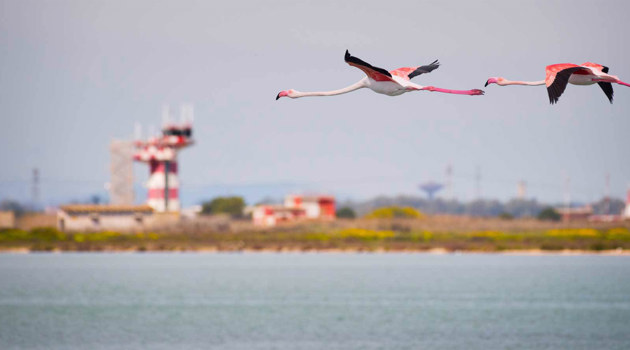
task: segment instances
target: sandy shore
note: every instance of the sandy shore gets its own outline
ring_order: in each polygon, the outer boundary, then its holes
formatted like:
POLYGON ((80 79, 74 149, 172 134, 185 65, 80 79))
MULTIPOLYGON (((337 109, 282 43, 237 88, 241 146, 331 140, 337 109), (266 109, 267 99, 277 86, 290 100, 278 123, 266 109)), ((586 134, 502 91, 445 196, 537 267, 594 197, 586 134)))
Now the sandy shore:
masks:
POLYGON ((198 249, 149 250, 127 249, 107 249, 95 251, 75 251, 54 249, 49 251, 31 250, 27 248, 20 248, 0 249, 0 254, 54 253, 244 253, 248 254, 265 253, 306 253, 313 254, 324 253, 347 254, 361 253, 380 254, 386 253, 391 254, 401 253, 404 254, 427 254, 436 255, 459 254, 488 254, 509 255, 532 256, 555 255, 563 255, 567 256, 586 255, 630 256, 630 250, 617 249, 611 250, 602 250, 598 251, 592 250, 552 250, 530 249, 519 250, 485 251, 464 250, 450 251, 443 248, 435 248, 427 250, 393 250, 377 249, 373 250, 359 249, 294 249, 290 248, 272 249, 236 249, 232 250, 220 249, 213 247, 202 247, 198 249))

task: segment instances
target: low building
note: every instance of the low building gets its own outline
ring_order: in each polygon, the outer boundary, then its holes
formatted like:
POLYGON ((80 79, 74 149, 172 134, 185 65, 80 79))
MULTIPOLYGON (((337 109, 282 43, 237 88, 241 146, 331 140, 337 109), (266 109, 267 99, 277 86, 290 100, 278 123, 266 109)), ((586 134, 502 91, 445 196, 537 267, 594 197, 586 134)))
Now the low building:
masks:
POLYGON ((259 205, 253 208, 252 214, 253 224, 261 226, 273 226, 279 223, 294 221, 306 218, 306 211, 301 208, 290 208, 280 205, 259 205))
POLYGON ((588 217, 588 221, 593 222, 619 222, 624 220, 622 216, 623 215, 607 214, 605 215, 592 215, 588 217))
POLYGON ((113 230, 130 231, 143 230, 149 228, 153 224, 154 212, 152 208, 147 205, 81 205, 65 205, 60 207, 57 214, 57 226, 59 230, 66 231, 92 231, 113 230))
POLYGON ((306 212, 306 217, 310 219, 335 219, 335 198, 331 196, 311 196, 289 195, 286 196, 284 205, 288 208, 303 208, 306 212))
POLYGON ((255 225, 266 226, 272 226, 284 222, 288 222, 305 219, 331 220, 335 219, 335 198, 331 196, 311 196, 289 195, 285 197, 284 205, 259 205, 253 208, 252 213, 252 218, 255 225))
POLYGON ((587 221, 593 214, 593 208, 589 205, 584 206, 580 207, 557 208, 556 210, 561 216, 563 221, 587 221))
POLYGON ((45 212, 29 212, 16 219, 15 227, 24 230, 31 230, 36 228, 49 227, 55 227, 57 224, 57 219, 56 212, 53 214, 45 212))
POLYGON ((0 229, 3 229, 14 228, 16 223, 14 211, 0 211, 0 229))

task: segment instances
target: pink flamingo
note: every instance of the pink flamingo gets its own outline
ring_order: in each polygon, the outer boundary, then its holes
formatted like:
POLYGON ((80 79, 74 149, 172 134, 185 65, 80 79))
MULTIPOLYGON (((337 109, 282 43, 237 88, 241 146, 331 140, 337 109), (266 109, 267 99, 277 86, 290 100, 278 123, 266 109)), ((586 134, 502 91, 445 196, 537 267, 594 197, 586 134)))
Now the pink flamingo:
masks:
POLYGON ((472 95, 484 95, 483 91, 478 89, 468 90, 452 90, 439 88, 431 86, 424 87, 420 85, 410 82, 410 79, 421 74, 428 73, 438 68, 439 64, 437 60, 427 65, 416 67, 404 67, 389 72, 384 69, 373 66, 352 55, 346 49, 345 58, 345 62, 362 70, 367 76, 356 83, 344 88, 337 90, 321 92, 301 92, 293 89, 281 91, 277 96, 276 100, 283 97, 297 98, 311 96, 330 96, 344 94, 362 88, 369 88, 377 93, 393 96, 401 95, 406 92, 424 90, 455 94, 472 95))
POLYGON ((630 84, 623 82, 617 77, 607 74, 610 68, 596 63, 587 62, 580 65, 566 63, 550 65, 546 67, 546 76, 545 80, 531 82, 523 81, 513 81, 500 77, 492 77, 487 80, 485 86, 494 83, 501 86, 512 85, 526 85, 531 86, 546 85, 551 105, 557 102, 565 90, 568 83, 576 85, 591 85, 597 83, 601 88, 609 100, 612 105, 614 92, 611 82, 627 86, 630 86, 630 84))

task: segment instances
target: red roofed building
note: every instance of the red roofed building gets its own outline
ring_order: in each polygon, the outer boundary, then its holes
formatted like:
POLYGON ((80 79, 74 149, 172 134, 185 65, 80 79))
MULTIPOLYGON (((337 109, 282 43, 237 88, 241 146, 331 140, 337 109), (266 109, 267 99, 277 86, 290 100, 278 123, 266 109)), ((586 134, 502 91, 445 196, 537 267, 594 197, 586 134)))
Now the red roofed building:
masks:
POLYGON ((335 198, 331 196, 311 196, 289 195, 286 196, 284 205, 288 208, 303 208, 306 212, 306 217, 312 219, 335 219, 335 198))
POLYGON ((285 199, 284 205, 259 205, 255 207, 252 213, 252 217, 254 224, 262 226, 272 226, 282 222, 287 222, 305 219, 318 219, 331 220, 335 219, 335 198, 331 196, 312 196, 288 195, 285 199))

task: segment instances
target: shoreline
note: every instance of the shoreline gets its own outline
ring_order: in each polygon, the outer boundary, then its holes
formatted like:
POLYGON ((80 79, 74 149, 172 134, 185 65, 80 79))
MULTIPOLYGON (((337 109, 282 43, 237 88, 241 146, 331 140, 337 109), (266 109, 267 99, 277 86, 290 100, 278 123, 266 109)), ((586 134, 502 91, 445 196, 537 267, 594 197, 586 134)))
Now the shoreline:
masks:
POLYGON ((376 249, 372 250, 358 249, 294 249, 290 248, 276 249, 219 249, 215 247, 206 247, 208 248, 163 250, 119 249, 87 250, 63 250, 59 249, 45 250, 34 250, 27 248, 0 249, 0 254, 39 254, 46 253, 53 254, 76 253, 92 253, 97 254, 106 253, 122 254, 137 253, 141 254, 162 253, 180 253, 206 254, 227 253, 250 254, 294 254, 298 253, 305 254, 414 254, 437 255, 457 255, 461 254, 476 255, 498 255, 521 256, 574 256, 587 255, 610 256, 630 256, 630 250, 619 249, 605 250, 574 250, 570 249, 556 250, 529 249, 517 250, 488 251, 476 250, 458 250, 452 251, 442 248, 435 248, 427 250, 394 250, 376 249))

